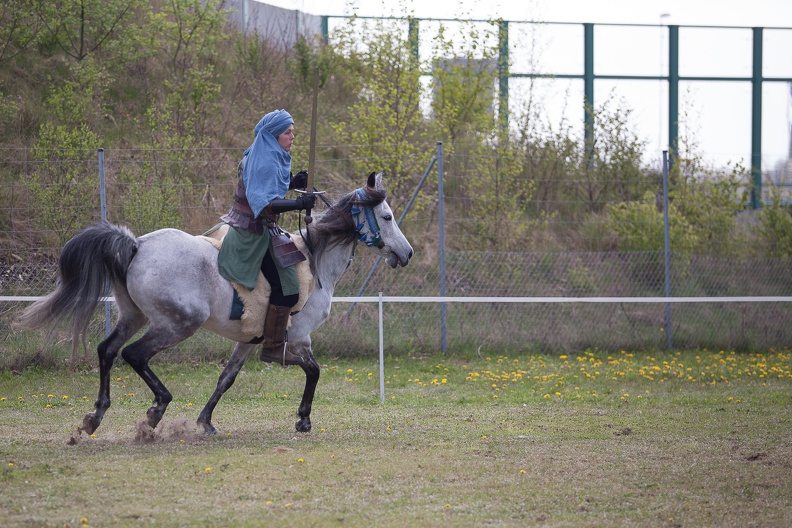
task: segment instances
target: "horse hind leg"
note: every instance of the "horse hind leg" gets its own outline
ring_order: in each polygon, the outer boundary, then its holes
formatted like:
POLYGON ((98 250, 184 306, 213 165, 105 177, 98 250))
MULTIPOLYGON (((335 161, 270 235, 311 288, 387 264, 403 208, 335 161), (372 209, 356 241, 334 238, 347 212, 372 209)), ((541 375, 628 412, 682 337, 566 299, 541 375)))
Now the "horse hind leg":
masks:
POLYGON ((162 350, 173 346, 191 336, 200 326, 200 322, 178 332, 150 328, 142 338, 126 347, 122 352, 122 356, 148 386, 154 395, 154 403, 147 411, 147 423, 153 429, 159 424, 169 404, 173 400, 171 393, 151 369, 148 363, 152 357, 162 350))
POLYGON ((223 395, 233 384, 239 372, 257 345, 244 343, 238 343, 234 349, 226 366, 223 370, 218 380, 216 389, 215 390, 201 412, 197 420, 197 424, 203 427, 205 434, 210 435, 216 435, 217 431, 211 422, 213 412, 217 404, 223 395))
POLYGON ((100 383, 98 395, 93 411, 86 414, 83 419, 83 423, 79 430, 91 435, 98 428, 105 414, 111 403, 110 396, 110 371, 121 347, 145 324, 146 319, 140 312, 132 316, 122 314, 109 336, 98 345, 97 350, 99 362, 100 383))

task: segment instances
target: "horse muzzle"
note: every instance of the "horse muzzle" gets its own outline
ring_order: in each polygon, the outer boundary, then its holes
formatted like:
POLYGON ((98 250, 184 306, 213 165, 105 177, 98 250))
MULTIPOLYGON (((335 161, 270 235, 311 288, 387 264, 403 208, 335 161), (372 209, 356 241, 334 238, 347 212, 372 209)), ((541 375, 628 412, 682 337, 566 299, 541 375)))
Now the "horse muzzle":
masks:
POLYGON ((382 250, 382 255, 390 266, 390 267, 395 269, 399 266, 406 267, 408 264, 414 253, 411 247, 403 254, 398 253, 389 246, 385 246, 382 250))

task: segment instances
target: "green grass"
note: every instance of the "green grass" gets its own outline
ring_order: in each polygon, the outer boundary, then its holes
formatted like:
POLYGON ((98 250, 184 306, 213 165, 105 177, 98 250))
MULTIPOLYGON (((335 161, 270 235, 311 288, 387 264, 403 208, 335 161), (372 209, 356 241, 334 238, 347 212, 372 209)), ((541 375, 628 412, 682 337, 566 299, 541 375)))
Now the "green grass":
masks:
POLYGON ((402 526, 446 524, 450 526, 785 526, 792 517, 792 369, 788 350, 749 354, 705 350, 675 353, 603 352, 597 350, 567 356, 443 356, 386 359, 386 403, 380 405, 378 366, 375 360, 337 360, 324 364, 312 415, 314 430, 304 435, 293 431, 304 378, 299 368, 284 369, 251 361, 214 412, 220 435, 206 438, 193 426, 195 418, 214 387, 220 367, 214 364, 169 364, 163 354, 153 365, 176 398, 150 443, 135 440, 152 395, 126 364, 114 367, 111 391, 113 404, 93 438, 75 433, 97 394, 97 372, 32 369, 0 375, 0 502, 4 526, 402 526))

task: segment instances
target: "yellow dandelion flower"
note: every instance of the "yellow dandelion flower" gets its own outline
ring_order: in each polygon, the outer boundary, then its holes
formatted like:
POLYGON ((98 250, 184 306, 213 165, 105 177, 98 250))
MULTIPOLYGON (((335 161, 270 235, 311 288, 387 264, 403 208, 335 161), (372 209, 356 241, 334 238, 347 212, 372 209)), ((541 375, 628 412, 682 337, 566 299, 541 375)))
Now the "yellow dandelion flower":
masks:
POLYGON ((10 467, 14 467, 14 463, 12 462, 8 462, 8 466, 10 467))
POLYGON ((84 517, 80 519, 80 523, 83 524, 88 524, 88 519, 84 517))
POLYGON ((302 458, 298 458, 297 461, 299 463, 303 463, 304 461, 304 459, 302 458))
POLYGON ((205 470, 206 473, 210 473, 212 470, 212 468, 210 467, 206 467, 205 470))
POLYGON ((526 470, 522 469, 520 470, 520 474, 526 474, 526 470))

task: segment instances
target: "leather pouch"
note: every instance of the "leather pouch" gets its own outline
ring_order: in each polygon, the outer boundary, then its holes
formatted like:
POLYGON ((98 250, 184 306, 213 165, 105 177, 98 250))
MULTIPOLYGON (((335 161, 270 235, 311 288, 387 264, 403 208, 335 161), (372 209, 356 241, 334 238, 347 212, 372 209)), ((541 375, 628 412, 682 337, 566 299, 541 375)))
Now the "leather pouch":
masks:
POLYGON ((272 240, 273 256, 280 267, 285 268, 306 260, 305 256, 296 246, 288 234, 278 228, 271 228, 269 229, 272 240))

